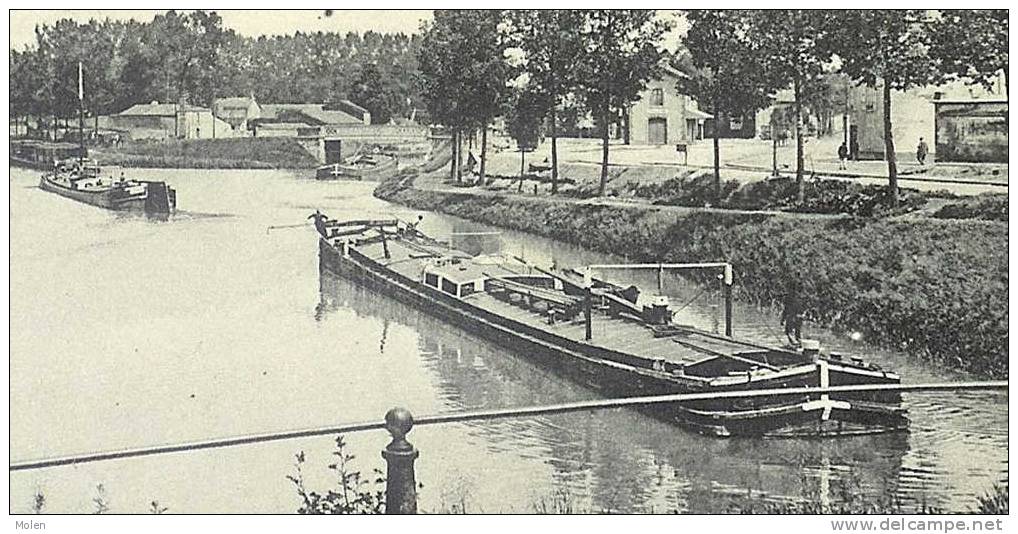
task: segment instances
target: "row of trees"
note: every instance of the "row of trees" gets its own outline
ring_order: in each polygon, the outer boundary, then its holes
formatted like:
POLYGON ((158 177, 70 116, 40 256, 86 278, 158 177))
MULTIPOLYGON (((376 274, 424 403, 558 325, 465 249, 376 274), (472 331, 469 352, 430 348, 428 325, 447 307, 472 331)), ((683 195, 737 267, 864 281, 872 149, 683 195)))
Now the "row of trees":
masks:
MULTIPOLYGON (((690 76, 679 83, 679 90, 698 99, 716 115, 737 115, 760 108, 776 90, 792 87, 795 97, 793 119, 797 147, 796 178, 801 202, 803 186, 802 106, 830 89, 825 82, 835 73, 845 74, 856 84, 882 90, 884 139, 891 200, 896 207, 898 200, 897 171, 891 119, 891 92, 940 83, 953 78, 989 84, 1002 69, 1007 74, 1007 10, 851 10, 829 11, 803 10, 696 10, 686 14, 691 25, 684 44, 689 56, 690 76)), ((718 144, 715 138, 715 182, 720 189, 718 144)))
POLYGON ((496 117, 507 117, 509 129, 522 145, 534 144, 543 123, 548 119, 552 153, 552 192, 558 188, 558 112, 567 100, 578 102, 595 117, 602 134, 602 167, 600 190, 603 195, 607 182, 609 125, 617 122, 648 81, 658 73, 664 53, 659 45, 670 24, 650 10, 436 10, 434 20, 425 26, 419 61, 423 93, 432 120, 452 129, 455 140, 451 172, 458 180, 461 174, 461 139, 475 131, 481 132, 480 178, 486 179, 486 131, 496 117))
MULTIPOLYGON (((986 83, 1007 67, 1007 10, 961 11, 895 10, 692 10, 684 13, 690 27, 674 55, 665 51, 662 40, 671 25, 654 11, 642 10, 454 10, 436 12, 434 21, 425 27, 419 60, 424 97, 433 120, 454 130, 457 148, 464 133, 483 132, 495 117, 506 117, 509 131, 523 145, 532 144, 545 132, 551 139, 552 192, 558 186, 557 116, 564 106, 578 103, 596 119, 603 141, 600 192, 604 194, 607 180, 609 124, 626 121, 626 112, 665 60, 685 74, 676 90, 691 96, 716 117, 742 116, 767 106, 777 91, 791 89, 795 97, 790 119, 795 126, 796 176, 801 201, 804 169, 803 136, 804 109, 830 114, 832 87, 848 78, 852 83, 882 90, 883 97, 885 150, 892 199, 897 204, 897 173, 891 125, 891 92, 962 78, 986 83), (539 131, 546 122, 549 131, 539 131)), ((716 189, 720 194, 720 146, 714 137, 714 170, 716 189)), ((486 141, 482 138, 481 179, 484 175, 486 141)), ((450 172, 459 177, 458 155, 450 172)))
POLYGON ((116 113, 136 103, 159 101, 209 106, 215 98, 254 95, 259 101, 276 103, 323 102, 350 99, 367 108, 376 122, 386 122, 392 117, 407 117, 415 106, 422 107, 416 83, 418 35, 368 33, 299 33, 283 36, 248 38, 224 28, 221 18, 215 12, 197 11, 182 13, 172 11, 156 16, 152 22, 97 20, 81 23, 68 19, 37 27, 35 43, 23 50, 10 51, 10 100, 14 117, 64 118, 77 116, 77 65, 81 61, 85 74, 85 106, 91 116, 116 113))

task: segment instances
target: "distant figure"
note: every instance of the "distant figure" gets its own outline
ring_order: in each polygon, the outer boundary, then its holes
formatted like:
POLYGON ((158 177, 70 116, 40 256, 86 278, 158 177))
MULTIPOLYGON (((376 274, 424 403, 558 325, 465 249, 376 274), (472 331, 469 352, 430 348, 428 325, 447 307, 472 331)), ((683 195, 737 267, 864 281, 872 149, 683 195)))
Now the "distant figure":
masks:
POLYGON ((423 221, 423 215, 418 215, 418 219, 416 223, 407 223, 405 233, 410 236, 424 235, 417 230, 418 225, 423 221))
POLYGON ((801 342, 801 329, 804 317, 804 312, 802 303, 799 296, 797 287, 791 286, 786 293, 785 297, 783 310, 781 316, 781 323, 785 328, 785 333, 790 344, 797 347, 801 342))
POLYGON ((847 165, 846 161, 849 155, 849 151, 846 143, 844 141, 838 148, 839 165, 839 169, 843 170, 847 169, 847 165))
POLYGON ((851 160, 858 160, 859 156, 859 147, 858 142, 854 137, 850 140, 849 151, 849 156, 851 160))
POLYGON ((472 151, 468 152, 468 156, 466 164, 468 172, 475 173, 475 168, 478 162, 472 151))
POLYGON ((329 218, 316 209, 315 213, 311 214, 307 219, 314 219, 314 224, 317 231, 324 237, 328 237, 327 233, 326 222, 329 218))
POLYGON ((916 155, 919 165, 925 165, 925 160, 928 154, 929 150, 928 146, 922 137, 920 137, 917 149, 916 155))

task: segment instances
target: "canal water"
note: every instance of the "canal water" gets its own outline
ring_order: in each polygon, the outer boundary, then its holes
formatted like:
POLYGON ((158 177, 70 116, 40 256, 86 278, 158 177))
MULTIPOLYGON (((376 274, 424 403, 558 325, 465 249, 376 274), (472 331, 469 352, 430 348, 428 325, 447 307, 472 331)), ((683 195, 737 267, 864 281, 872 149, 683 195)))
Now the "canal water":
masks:
MULTIPOLYGON (((310 227, 268 229, 302 222, 316 207, 333 216, 388 216, 415 219, 419 213, 373 199, 369 183, 316 182, 293 172, 259 171, 138 170, 139 177, 168 180, 177 190, 181 212, 164 221, 103 211, 38 190, 38 172, 12 169, 10 184, 10 388, 12 461, 379 419, 389 407, 402 404, 417 414, 544 404, 595 398, 590 391, 507 351, 424 314, 318 270, 316 237, 310 227)), ((905 397, 913 424, 908 433, 825 440, 708 438, 627 410, 415 428, 409 437, 422 454, 417 462, 421 509, 433 512, 726 512, 800 500, 826 504, 894 499, 907 511, 926 506, 961 512, 972 510, 976 498, 1007 477, 1007 403, 1003 393, 940 393, 905 397)), ((323 492, 336 487, 333 438, 326 437, 10 473, 11 512, 30 512, 36 494, 44 495, 46 513, 88 513, 100 494, 112 513, 145 513, 155 500, 172 513, 286 513, 298 510, 299 498, 287 475, 295 474, 295 455, 304 452, 303 473, 308 489, 323 492)), ((456 237, 465 248, 500 249, 541 264, 567 266, 619 260, 521 233, 505 232, 495 237, 456 237)), ((809 327, 807 334, 844 353, 863 356, 901 374, 906 382, 971 378, 809 327)), ((721 325, 718 295, 667 276, 666 287, 684 322, 711 329, 721 325)), ((777 313, 736 304, 735 333, 759 342, 778 343, 777 313)), ((384 466, 379 452, 387 441, 384 431, 345 436, 353 467, 367 475, 384 466)), ((436 235, 493 230, 483 225, 426 213, 422 228, 436 235)), ((616 279, 653 285, 653 275, 619 275, 616 279)))

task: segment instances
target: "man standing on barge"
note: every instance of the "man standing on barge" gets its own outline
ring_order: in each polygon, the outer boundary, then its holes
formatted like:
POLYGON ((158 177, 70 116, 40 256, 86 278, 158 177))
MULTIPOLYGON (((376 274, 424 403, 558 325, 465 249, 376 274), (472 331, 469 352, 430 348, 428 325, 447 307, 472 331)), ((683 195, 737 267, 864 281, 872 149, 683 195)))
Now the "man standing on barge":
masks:
POLYGON ((799 294, 798 286, 790 285, 785 296, 783 310, 781 316, 781 323, 785 328, 785 333, 791 346, 799 346, 801 343, 801 329, 804 318, 804 309, 799 294))

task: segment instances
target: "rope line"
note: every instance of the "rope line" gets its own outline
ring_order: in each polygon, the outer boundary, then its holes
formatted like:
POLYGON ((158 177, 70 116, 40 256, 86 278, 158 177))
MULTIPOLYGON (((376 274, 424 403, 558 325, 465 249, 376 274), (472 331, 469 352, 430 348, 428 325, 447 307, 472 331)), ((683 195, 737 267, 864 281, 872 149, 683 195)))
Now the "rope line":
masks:
MULTIPOLYGON (((1008 381, 986 381, 981 382, 932 383, 922 384, 869 384, 845 386, 787 388, 758 390, 691 393, 581 401, 550 405, 437 414, 414 418, 414 426, 431 425, 478 420, 491 420, 520 417, 569 413, 582 411, 662 404, 691 401, 834 393, 892 391, 915 393, 919 392, 1008 389, 1008 381)), ((358 422, 324 427, 231 437, 184 443, 80 454, 54 458, 18 461, 10 463, 9 470, 13 472, 137 457, 220 448, 310 437, 384 429, 385 422, 358 422)))

